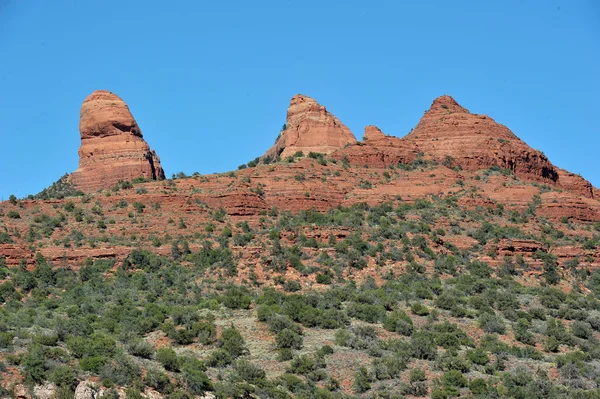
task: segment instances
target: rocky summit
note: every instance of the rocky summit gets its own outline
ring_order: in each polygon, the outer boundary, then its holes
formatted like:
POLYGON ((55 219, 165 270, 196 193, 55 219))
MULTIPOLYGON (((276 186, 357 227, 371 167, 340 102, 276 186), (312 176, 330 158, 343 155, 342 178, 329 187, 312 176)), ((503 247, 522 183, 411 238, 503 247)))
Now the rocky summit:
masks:
POLYGON ((435 99, 415 128, 408 134, 401 138, 384 135, 377 127, 369 126, 365 129, 363 142, 345 148, 332 155, 339 159, 344 156, 356 164, 376 166, 394 165, 400 162, 409 163, 419 158, 440 163, 450 168, 473 171, 496 167, 508 170, 521 178, 554 185, 590 198, 595 197, 596 189, 585 179, 554 166, 543 153, 530 147, 505 126, 496 122, 490 116, 473 114, 459 104, 451 96, 445 95, 435 99))
POLYGON ((473 114, 459 104, 451 96, 445 95, 434 100, 431 106, 411 133, 405 137, 406 141, 413 143, 429 156, 436 160, 456 165, 472 171, 495 166, 511 170, 518 176, 542 182, 546 182, 578 191, 582 195, 593 197, 592 185, 580 179, 576 179, 572 176, 562 178, 566 173, 553 165, 543 153, 530 147, 505 126, 498 123, 488 116, 473 114))
POLYGON ((79 127, 81 139, 81 145, 79 149, 79 168, 71 174, 70 179, 77 189, 87 192, 95 191, 102 188, 109 188, 121 181, 127 181, 137 178, 156 180, 164 179, 164 173, 159 158, 144 139, 141 130, 125 102, 115 94, 108 91, 100 90, 94 92, 84 100, 80 113, 80 122, 79 127))
POLYGON ((328 154, 347 145, 356 143, 356 139, 350 130, 323 106, 313 99, 304 95, 296 95, 291 99, 287 114, 286 124, 280 134, 275 143, 266 153, 263 157, 272 159, 292 156, 299 151, 307 154, 311 152, 328 154))

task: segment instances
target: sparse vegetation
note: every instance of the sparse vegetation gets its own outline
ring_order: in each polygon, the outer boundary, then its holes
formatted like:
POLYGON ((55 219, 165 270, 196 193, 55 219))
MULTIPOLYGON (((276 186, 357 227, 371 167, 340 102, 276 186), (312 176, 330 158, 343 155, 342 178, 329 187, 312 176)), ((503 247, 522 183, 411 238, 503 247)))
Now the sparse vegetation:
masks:
POLYGON ((154 187, 149 184, 132 190, 132 183, 121 182, 111 190, 41 205, 14 198, 1 205, 0 244, 22 248, 22 260, 0 257, 0 376, 9 375, 4 363, 31 385, 52 381, 66 398, 82 379, 92 379, 109 392, 123 387, 128 396, 139 397, 149 386, 166 397, 187 397, 211 391, 218 397, 316 397, 327 398, 366 397, 535 397, 594 397, 597 393, 600 316, 600 273, 592 269, 600 243, 599 226, 572 218, 557 220, 543 216, 543 188, 534 185, 536 194, 518 206, 493 202, 472 187, 493 178, 511 180, 512 172, 496 167, 463 177, 450 194, 412 197, 387 195, 384 202, 370 201, 371 196, 408 177, 439 179, 442 173, 454 173, 461 167, 451 157, 440 161, 444 167, 420 154, 406 163, 383 169, 357 167, 345 156, 339 159, 313 152, 293 154, 289 172, 283 175, 297 196, 292 199, 325 207, 329 193, 313 192, 314 181, 335 183, 335 176, 351 176, 357 189, 343 201, 347 206, 286 211, 287 198, 259 174, 268 169, 256 160, 240 168, 259 167, 253 170, 178 181, 182 175, 154 187), (252 213, 226 201, 237 204, 238 186, 252 192, 252 213), (71 249, 104 255, 110 247, 114 256, 74 261, 68 257, 71 249), (213 189, 216 184, 229 185, 218 203, 213 189), (576 257, 564 258, 562 246, 578 252, 576 257), (278 207, 262 205, 271 199, 278 207), (351 197, 361 190, 365 197, 351 197))

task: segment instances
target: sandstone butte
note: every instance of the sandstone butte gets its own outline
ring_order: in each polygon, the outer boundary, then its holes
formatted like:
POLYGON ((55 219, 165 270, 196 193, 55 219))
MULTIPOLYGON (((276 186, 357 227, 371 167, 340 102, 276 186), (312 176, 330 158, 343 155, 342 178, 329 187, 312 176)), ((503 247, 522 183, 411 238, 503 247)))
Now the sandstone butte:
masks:
POLYGON ((306 154, 312 152, 328 154, 343 147, 357 142, 351 131, 323 106, 313 99, 304 95, 297 95, 292 98, 287 112, 286 129, 282 131, 275 143, 263 156, 273 159, 278 158, 285 158, 301 151, 306 154))
POLYGON ((102 188, 110 188, 120 181, 128 181, 139 177, 151 180, 162 180, 165 176, 159 158, 144 139, 141 131, 138 125, 125 102, 115 94, 108 91, 100 90, 94 92, 85 99, 80 110, 80 122, 79 127, 81 139, 81 145, 79 149, 79 168, 70 175, 71 182, 79 189, 85 192, 95 191, 102 188))

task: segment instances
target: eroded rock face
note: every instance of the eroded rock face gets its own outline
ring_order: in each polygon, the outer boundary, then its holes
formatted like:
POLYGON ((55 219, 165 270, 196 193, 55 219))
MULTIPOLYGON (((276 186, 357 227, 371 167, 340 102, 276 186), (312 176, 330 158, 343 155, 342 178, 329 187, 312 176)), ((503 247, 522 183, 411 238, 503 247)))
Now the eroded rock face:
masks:
POLYGON ((451 168, 457 167, 471 172, 496 166, 510 170, 519 178, 553 185, 590 198, 597 196, 595 188, 587 181, 579 176, 555 167, 543 153, 530 147, 507 128, 485 115, 472 114, 465 108, 459 105, 452 97, 445 95, 434 100, 431 106, 414 129, 409 134, 402 138, 387 136, 376 127, 370 126, 366 127, 363 141, 356 146, 351 146, 340 150, 331 156, 338 159, 345 157, 354 164, 382 167, 400 163, 411 163, 419 156, 426 160, 433 160, 451 168))
POLYGON ((595 189, 591 183, 580 176, 562 169, 557 168, 558 172, 558 185, 562 188, 569 191, 583 195, 590 198, 599 198, 599 194, 597 189, 595 189))
POLYGON ((494 166, 512 170, 519 177, 556 182, 558 178, 558 171, 540 151, 534 150, 516 136, 505 126, 497 123, 489 116, 473 114, 461 106, 452 97, 444 95, 436 99, 417 125, 404 139, 415 144, 427 155, 439 161, 459 165, 464 169, 471 170, 485 169, 494 166))
POLYGON ((84 100, 80 113, 80 127, 81 145, 78 152, 80 157, 78 169, 71 174, 71 180, 78 189, 88 192, 103 188, 109 188, 119 181, 130 180, 139 177, 155 180, 164 179, 164 173, 159 158, 146 142, 138 125, 125 102, 115 94, 107 91, 96 91, 84 100))
POLYGON ((517 177, 532 180, 554 184, 590 198, 594 198, 594 190, 591 184, 582 178, 555 167, 543 153, 530 147, 503 125, 496 122, 488 116, 472 114, 465 108, 459 105, 452 97, 445 95, 434 100, 431 106, 411 133, 403 139, 416 144, 426 154, 441 162, 455 163, 464 169, 472 171, 497 166, 513 171, 517 177))
POLYGON ((349 144, 356 144, 356 139, 350 130, 323 106, 309 96, 297 95, 291 99, 287 114, 287 129, 283 131, 273 147, 268 150, 264 156, 274 158, 279 157, 283 158, 293 155, 299 150, 307 154, 311 151, 328 154, 349 144))
POLYGON ((384 139, 385 135, 378 127, 371 125, 365 127, 364 135, 363 136, 363 140, 365 140, 371 142, 384 139))

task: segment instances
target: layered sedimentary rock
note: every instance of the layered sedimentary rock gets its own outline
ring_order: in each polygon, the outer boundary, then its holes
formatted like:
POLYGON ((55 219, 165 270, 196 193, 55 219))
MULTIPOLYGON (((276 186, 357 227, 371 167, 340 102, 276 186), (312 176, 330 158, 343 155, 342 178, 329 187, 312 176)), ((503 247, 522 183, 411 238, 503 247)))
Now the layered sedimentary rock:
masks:
POLYGON ((415 144, 427 155, 441 162, 445 162, 450 165, 454 164, 464 169, 472 171, 497 166, 511 170, 517 177, 554 184, 588 197, 593 197, 593 186, 582 178, 555 167, 543 153, 528 146, 505 126, 484 115, 472 114, 465 108, 459 105, 452 97, 445 95, 436 99, 412 132, 403 139, 415 144))
POLYGON ((366 127, 365 128, 364 134, 363 136, 363 140, 366 140, 372 143, 376 141, 384 139, 386 137, 385 134, 376 126, 370 125, 366 127))
POLYGON ((513 171, 518 176, 539 180, 540 179, 556 182, 558 178, 558 171, 540 151, 534 150, 516 136, 505 126, 495 122, 492 118, 484 115, 471 114, 468 110, 459 105, 452 97, 444 95, 436 99, 417 125, 404 139, 409 142, 416 144, 425 154, 439 161, 444 161, 450 165, 454 164, 468 170, 477 170, 497 166, 513 171))
POLYGON ((416 145, 400 138, 386 135, 378 128, 372 125, 366 127, 363 137, 363 140, 355 145, 348 146, 331 154, 332 158, 340 160, 344 159, 353 164, 364 166, 377 167, 386 167, 392 165, 411 163, 416 159, 420 151, 416 145))
POLYGON ((409 134, 402 138, 387 136, 374 126, 367 126, 363 141, 356 146, 350 146, 331 155, 336 158, 346 157, 351 162, 362 165, 383 166, 398 163, 409 163, 415 161, 417 156, 427 160, 433 160, 450 167, 471 171, 490 168, 495 166, 512 171, 517 177, 554 185, 587 197, 594 198, 596 191, 589 182, 577 175, 568 172, 554 166, 543 153, 530 147, 503 125, 496 122, 488 116, 469 113, 467 109, 459 105, 452 97, 445 95, 434 100, 431 106, 414 129, 409 134))
POLYGON ((117 182, 129 180, 139 177, 154 180, 164 179, 164 173, 159 158, 144 139, 141 131, 138 125, 125 102, 115 94, 107 91, 100 90, 93 93, 85 99, 80 111, 80 128, 81 144, 79 151, 79 168, 70 175, 71 182, 79 189, 88 192, 111 187, 117 182))
POLYGON ((275 144, 265 153, 264 157, 276 158, 289 156, 301 151, 305 153, 315 152, 328 154, 347 145, 356 143, 356 139, 350 130, 323 106, 313 99, 304 95, 296 95, 291 100, 287 113, 286 129, 282 131, 275 144))
POLYGON ((586 196, 586 197, 598 199, 600 194, 599 190, 594 188, 592 184, 579 175, 575 174, 559 168, 557 168, 558 172, 558 179, 557 184, 562 188, 566 190, 586 196))

